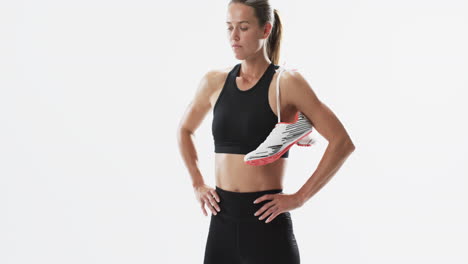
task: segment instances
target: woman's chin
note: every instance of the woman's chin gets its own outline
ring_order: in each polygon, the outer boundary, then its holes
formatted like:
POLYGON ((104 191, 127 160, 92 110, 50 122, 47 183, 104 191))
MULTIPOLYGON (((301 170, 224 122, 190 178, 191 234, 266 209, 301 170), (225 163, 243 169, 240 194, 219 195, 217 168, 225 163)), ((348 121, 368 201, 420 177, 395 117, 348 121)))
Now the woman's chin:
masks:
POLYGON ((241 54, 234 52, 235 58, 239 60, 242 60, 246 57, 242 55, 244 54, 241 54))

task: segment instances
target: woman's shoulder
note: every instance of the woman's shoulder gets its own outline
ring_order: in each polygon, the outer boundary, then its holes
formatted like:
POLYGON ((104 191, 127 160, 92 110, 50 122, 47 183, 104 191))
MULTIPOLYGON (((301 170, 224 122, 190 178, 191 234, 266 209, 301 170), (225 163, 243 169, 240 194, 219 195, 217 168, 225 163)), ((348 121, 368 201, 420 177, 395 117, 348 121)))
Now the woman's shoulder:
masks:
POLYGON ((229 65, 231 66, 223 67, 213 68, 209 70, 205 73, 204 78, 211 83, 223 83, 225 80, 230 71, 232 70, 235 65, 229 65))
MULTIPOLYGON (((294 86, 295 85, 301 82, 306 82, 306 76, 298 69, 289 67, 285 68, 283 66, 281 76, 280 85, 287 85, 289 84, 294 86)), ((275 73, 278 74, 279 70, 275 73)))

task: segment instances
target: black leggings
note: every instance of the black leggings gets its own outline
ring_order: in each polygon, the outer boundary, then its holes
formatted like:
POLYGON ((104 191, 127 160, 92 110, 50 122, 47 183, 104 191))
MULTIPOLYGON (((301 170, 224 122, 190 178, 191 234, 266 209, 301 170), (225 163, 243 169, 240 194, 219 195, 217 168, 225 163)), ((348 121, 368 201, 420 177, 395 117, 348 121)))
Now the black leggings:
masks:
POLYGON ((220 198, 219 206, 221 210, 217 215, 212 214, 206 244, 204 260, 204 264, 300 264, 300 259, 298 245, 295 238, 290 212, 284 212, 275 217, 271 222, 265 223, 269 216, 266 217, 261 220, 257 219, 263 214, 254 217, 254 213, 271 200, 265 200, 257 204, 253 204, 254 200, 266 194, 278 193, 282 193, 282 189, 275 189, 256 192, 235 192, 224 190, 216 186, 216 191, 220 198))

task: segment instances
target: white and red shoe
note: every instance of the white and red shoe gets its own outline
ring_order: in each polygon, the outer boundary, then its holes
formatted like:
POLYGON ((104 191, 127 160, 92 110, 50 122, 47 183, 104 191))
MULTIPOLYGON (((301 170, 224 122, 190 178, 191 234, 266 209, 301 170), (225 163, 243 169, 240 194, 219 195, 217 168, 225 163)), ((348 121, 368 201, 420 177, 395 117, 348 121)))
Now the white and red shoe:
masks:
POLYGON ((301 145, 310 145, 315 141, 311 138, 307 139, 306 138, 312 131, 312 125, 305 115, 299 112, 296 115, 295 121, 290 123, 282 122, 277 123, 274 128, 262 144, 260 144, 255 150, 250 152, 244 156, 244 161, 248 164, 256 166, 259 165, 263 165, 271 163, 275 161, 279 158, 295 144, 297 144, 300 140, 305 139, 301 145))

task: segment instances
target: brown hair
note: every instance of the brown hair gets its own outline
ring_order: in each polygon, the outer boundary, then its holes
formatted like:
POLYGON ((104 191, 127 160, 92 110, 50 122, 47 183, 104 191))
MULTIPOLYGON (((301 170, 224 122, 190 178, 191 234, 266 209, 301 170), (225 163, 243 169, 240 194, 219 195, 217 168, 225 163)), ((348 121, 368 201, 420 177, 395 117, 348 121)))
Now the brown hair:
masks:
POLYGON ((280 18, 277 9, 273 9, 273 13, 270 4, 268 0, 231 0, 228 4, 235 3, 240 3, 244 4, 253 8, 259 23, 259 27, 263 27, 267 22, 271 22, 273 26, 271 32, 269 36, 266 44, 267 54, 272 63, 277 64, 279 63, 280 51, 280 44, 282 36, 282 26, 280 18))

